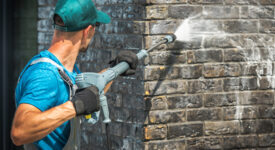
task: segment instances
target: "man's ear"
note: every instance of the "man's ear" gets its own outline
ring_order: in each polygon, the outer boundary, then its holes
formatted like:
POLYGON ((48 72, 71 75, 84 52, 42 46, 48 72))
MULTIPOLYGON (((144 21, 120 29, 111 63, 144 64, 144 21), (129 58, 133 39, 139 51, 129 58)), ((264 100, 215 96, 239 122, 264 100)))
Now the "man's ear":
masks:
POLYGON ((84 29, 83 32, 83 38, 86 39, 88 37, 89 33, 90 31, 91 33, 91 28, 94 28, 90 25, 84 29))

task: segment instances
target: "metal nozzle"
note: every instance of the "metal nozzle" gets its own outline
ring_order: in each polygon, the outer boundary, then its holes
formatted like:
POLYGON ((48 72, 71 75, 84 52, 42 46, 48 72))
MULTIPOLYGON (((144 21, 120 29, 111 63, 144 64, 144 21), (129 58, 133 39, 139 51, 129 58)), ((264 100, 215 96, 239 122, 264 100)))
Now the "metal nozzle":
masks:
POLYGON ((164 40, 168 41, 165 43, 171 43, 175 41, 176 39, 176 37, 173 33, 172 35, 168 35, 164 37, 164 40))

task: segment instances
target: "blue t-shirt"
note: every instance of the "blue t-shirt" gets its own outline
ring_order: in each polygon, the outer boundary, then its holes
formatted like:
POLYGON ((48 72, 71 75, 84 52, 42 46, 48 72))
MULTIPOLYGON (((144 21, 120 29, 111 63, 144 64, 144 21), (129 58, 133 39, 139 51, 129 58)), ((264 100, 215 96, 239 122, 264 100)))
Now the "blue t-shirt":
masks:
MULTIPOLYGON (((67 75, 69 76, 73 83, 75 83, 76 72, 70 72, 64 68, 64 67, 56 57, 51 53, 47 50, 44 50, 30 60, 25 68, 27 68, 26 70, 21 72, 21 77, 19 82, 17 85, 15 93, 16 104, 17 108, 20 104, 25 103, 35 106, 43 112, 53 107, 63 104, 69 100, 70 90, 68 85, 64 82, 59 74, 57 67, 49 63, 43 62, 38 63, 30 66, 29 65, 32 61, 42 57, 47 57, 54 61, 59 65, 62 66, 67 75)), ((69 121, 67 121, 57 128, 48 135, 42 139, 33 143, 40 149, 47 149, 45 150, 58 149, 56 150, 62 149, 65 145, 69 137, 70 131, 70 125, 69 121)))

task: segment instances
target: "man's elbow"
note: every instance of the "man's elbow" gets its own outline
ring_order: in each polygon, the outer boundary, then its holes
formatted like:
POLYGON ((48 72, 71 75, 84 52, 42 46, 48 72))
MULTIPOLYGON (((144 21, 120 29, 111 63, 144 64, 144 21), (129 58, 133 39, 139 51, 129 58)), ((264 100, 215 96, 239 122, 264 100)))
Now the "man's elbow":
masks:
POLYGON ((23 142, 23 138, 22 134, 23 136, 22 132, 18 129, 12 129, 11 134, 11 138, 13 142, 16 146, 19 146, 24 144, 23 142))

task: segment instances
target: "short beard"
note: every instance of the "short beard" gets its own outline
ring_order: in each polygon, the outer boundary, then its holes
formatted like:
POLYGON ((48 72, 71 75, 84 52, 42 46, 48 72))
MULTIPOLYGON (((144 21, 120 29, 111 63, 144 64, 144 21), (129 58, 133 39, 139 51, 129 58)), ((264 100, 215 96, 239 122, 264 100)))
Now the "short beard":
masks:
POLYGON ((88 46, 86 47, 80 48, 79 52, 86 52, 88 50, 88 46))

